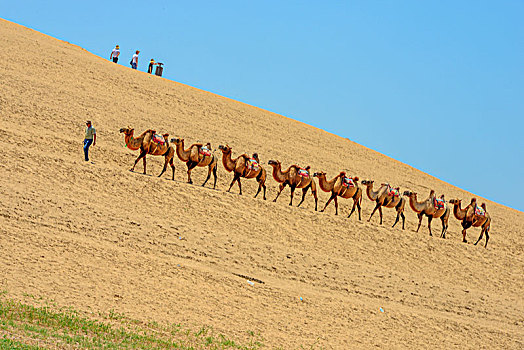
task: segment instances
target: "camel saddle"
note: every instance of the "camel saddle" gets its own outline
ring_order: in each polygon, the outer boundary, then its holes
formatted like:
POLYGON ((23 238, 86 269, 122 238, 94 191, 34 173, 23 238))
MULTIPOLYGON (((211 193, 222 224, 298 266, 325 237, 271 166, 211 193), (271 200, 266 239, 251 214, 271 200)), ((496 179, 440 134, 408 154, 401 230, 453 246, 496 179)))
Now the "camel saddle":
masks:
POLYGON ((355 185, 353 178, 345 176, 343 176, 342 179, 342 186, 347 187, 345 188, 354 187, 355 185))
POLYGON ((303 168, 299 168, 298 171, 298 175, 305 178, 309 178, 310 176, 308 170, 307 170, 303 168))
POLYGON ((476 206, 475 211, 475 215, 478 216, 485 216, 486 214, 485 210, 482 208, 478 206, 476 206))
POLYGON ((435 209, 440 210, 445 208, 445 201, 443 199, 439 198, 434 198, 434 205, 435 209))
POLYGON ((205 157, 206 156, 211 156, 212 154, 210 149, 205 146, 204 146, 200 148, 199 153, 205 157))
POLYGON ((386 194, 389 196, 395 197, 399 197, 400 195, 400 193, 399 188, 393 188, 389 185, 387 185, 386 194))
POLYGON ((163 146, 166 142, 166 141, 163 136, 158 134, 154 134, 152 138, 152 140, 153 142, 163 146))
POLYGON ((250 171, 258 171, 260 167, 260 166, 256 159, 252 158, 249 158, 246 162, 246 168, 250 171))

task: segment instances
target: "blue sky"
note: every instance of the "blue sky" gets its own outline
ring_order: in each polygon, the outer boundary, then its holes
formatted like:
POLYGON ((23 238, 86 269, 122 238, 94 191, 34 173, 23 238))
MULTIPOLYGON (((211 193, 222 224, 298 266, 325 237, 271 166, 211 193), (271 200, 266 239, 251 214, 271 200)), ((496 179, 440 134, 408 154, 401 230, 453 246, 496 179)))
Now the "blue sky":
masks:
POLYGON ((121 64, 127 64, 134 50, 141 49, 140 69, 145 70, 150 57, 165 63, 165 77, 276 112, 340 135, 420 169, 452 184, 511 207, 524 211, 524 164, 524 1, 407 1, 153 1, 32 1, 18 0, 0 2, 0 16, 50 35, 79 45, 96 54, 107 58, 115 44, 120 43, 122 54, 121 64))

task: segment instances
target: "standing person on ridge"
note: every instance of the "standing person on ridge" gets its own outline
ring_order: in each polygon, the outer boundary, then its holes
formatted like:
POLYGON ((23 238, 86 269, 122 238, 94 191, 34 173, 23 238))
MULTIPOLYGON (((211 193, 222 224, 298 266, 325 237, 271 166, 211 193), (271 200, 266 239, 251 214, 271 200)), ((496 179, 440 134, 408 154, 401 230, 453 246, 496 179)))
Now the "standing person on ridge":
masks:
POLYGON ((150 61, 148 68, 148 73, 151 74, 152 74, 153 66, 159 64, 155 62, 153 58, 150 61))
POLYGON ((91 121, 87 120, 86 123, 87 127, 85 131, 85 138, 83 144, 84 144, 83 149, 84 149, 85 161, 89 161, 89 157, 88 154, 89 148, 91 145, 91 143, 94 147, 96 143, 96 131, 94 127, 92 125, 91 121))
POLYGON ((116 45, 115 49, 113 49, 111 55, 110 54, 110 59, 112 59, 114 63, 117 63, 118 61, 118 57, 120 53, 119 46, 120 45, 116 45))
POLYGON ((133 55, 130 63, 132 68, 136 70, 138 65, 138 54, 141 52, 138 50, 135 51, 137 52, 133 55))

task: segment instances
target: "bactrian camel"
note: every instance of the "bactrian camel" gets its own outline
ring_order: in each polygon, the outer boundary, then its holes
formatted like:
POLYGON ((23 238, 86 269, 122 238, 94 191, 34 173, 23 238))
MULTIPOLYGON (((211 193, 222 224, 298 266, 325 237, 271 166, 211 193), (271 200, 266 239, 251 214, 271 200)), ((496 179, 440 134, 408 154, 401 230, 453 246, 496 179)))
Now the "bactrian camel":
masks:
POLYGON ((222 152, 222 163, 227 172, 233 172, 233 179, 227 192, 229 192, 236 181, 238 183, 240 196, 242 195, 242 191, 240 179, 241 177, 248 179, 255 178, 259 185, 258 189, 255 195, 255 199, 263 188, 263 199, 266 200, 266 187, 265 183, 266 179, 266 171, 259 162, 258 165, 258 169, 247 169, 247 163, 250 158, 247 154, 243 154, 233 159, 232 158, 232 149, 227 145, 220 145, 219 148, 222 152))
POLYGON ((279 192, 273 202, 276 202, 279 196, 287 185, 289 185, 291 189, 291 199, 289 204, 291 207, 293 200, 294 192, 296 188, 302 189, 302 198, 298 206, 298 207, 303 203, 305 196, 310 188, 315 200, 315 211, 317 210, 318 200, 316 186, 316 184, 313 178, 309 173, 309 167, 302 169, 296 165, 292 165, 286 170, 282 172, 281 163, 275 160, 271 160, 267 163, 273 167, 273 177, 279 184, 279 192), (306 169, 306 173, 302 172, 306 169))
POLYGON ((124 133, 126 147, 132 150, 136 150, 140 149, 140 153, 133 166, 130 170, 134 171, 136 165, 140 159, 143 159, 143 163, 144 169, 143 173, 146 174, 146 155, 148 154, 158 156, 158 155, 166 157, 163 169, 159 176, 160 177, 166 170, 168 162, 172 169, 172 180, 174 180, 175 168, 173 163, 174 151, 173 147, 170 146, 167 138, 170 134, 163 134, 162 137, 164 142, 155 142, 154 137, 156 133, 155 130, 149 129, 136 138, 133 137, 134 133, 134 129, 129 128, 121 128, 119 133, 124 133))
POLYGON ((369 199, 376 202, 376 205, 372 212, 368 221, 369 222, 377 209, 378 209, 380 216, 380 224, 382 224, 383 216, 381 207, 383 206, 387 208, 395 208, 397 212, 396 219, 392 227, 394 227, 398 222, 400 217, 402 217, 402 229, 405 229, 405 217, 404 213, 403 213, 406 201, 402 196, 400 196, 399 188, 393 189, 387 184, 382 184, 378 191, 373 191, 373 180, 363 180, 361 183, 367 187, 366 192, 369 199))
POLYGON ((205 186, 207 182, 210 178, 213 172, 214 180, 213 189, 217 188, 216 187, 217 177, 217 165, 218 161, 216 156, 212 153, 209 155, 200 153, 200 151, 203 145, 199 143, 197 144, 192 144, 188 149, 184 149, 184 138, 174 138, 170 141, 175 144, 176 148, 176 153, 179 159, 183 162, 185 162, 187 167, 188 183, 192 184, 191 173, 192 169, 196 167, 208 167, 208 173, 206 179, 202 185, 205 186))
POLYGON ((417 201, 417 193, 408 191, 404 191, 404 195, 409 197, 409 204, 412 210, 416 213, 419 220, 418 225, 416 232, 418 232, 421 225, 421 222, 424 215, 428 217, 428 223, 429 235, 432 236, 431 226, 431 222, 433 218, 440 218, 442 222, 442 227, 441 238, 445 238, 448 226, 448 222, 451 210, 446 202, 445 202, 442 197, 442 201, 439 201, 443 207, 441 208, 437 208, 437 202, 434 190, 431 190, 428 198, 422 202, 417 201))
POLYGON ((485 246, 486 248, 489 240, 489 233, 491 221, 491 218, 489 214, 486 210, 486 206, 483 202, 481 206, 482 210, 478 210, 476 202, 476 198, 473 198, 468 206, 463 209, 461 207, 461 200, 455 199, 450 200, 450 203, 454 205, 453 213, 456 218, 461 221, 461 224, 463 228, 462 232, 463 238, 463 242, 467 243, 466 236, 466 230, 470 227, 481 227, 481 232, 479 237, 475 244, 476 245, 483 238, 484 232, 486 235, 486 241, 485 246))
POLYGON ((347 173, 342 172, 331 180, 326 180, 326 173, 322 172, 317 172, 312 175, 318 178, 320 188, 325 192, 331 192, 331 196, 321 211, 323 213, 333 199, 335 203, 336 213, 334 214, 338 215, 338 204, 337 197, 339 196, 343 198, 353 198, 353 206, 348 216, 348 218, 352 215, 356 207, 358 208, 359 220, 361 220, 361 212, 362 190, 358 185, 358 177, 351 178, 353 186, 350 186, 348 182, 344 181, 347 173))

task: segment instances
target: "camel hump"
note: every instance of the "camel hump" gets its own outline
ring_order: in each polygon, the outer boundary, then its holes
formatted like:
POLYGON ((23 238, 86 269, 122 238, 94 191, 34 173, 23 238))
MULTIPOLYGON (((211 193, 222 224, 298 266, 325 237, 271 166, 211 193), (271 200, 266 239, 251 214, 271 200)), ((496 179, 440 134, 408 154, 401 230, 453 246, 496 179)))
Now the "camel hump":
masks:
POLYGON ((190 160, 194 162, 199 162, 199 148, 203 145, 199 144, 193 144, 190 149, 190 160))

